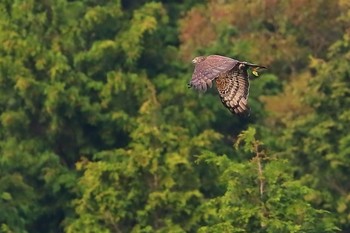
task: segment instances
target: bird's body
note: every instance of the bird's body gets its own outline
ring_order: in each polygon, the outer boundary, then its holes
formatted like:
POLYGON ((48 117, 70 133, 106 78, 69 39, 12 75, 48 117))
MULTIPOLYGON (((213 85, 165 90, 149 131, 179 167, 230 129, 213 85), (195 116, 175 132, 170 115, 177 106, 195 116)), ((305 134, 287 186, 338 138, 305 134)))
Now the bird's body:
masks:
POLYGON ((195 65, 195 68, 189 86, 202 91, 206 91, 208 87, 212 87, 212 83, 215 79, 216 87, 220 96, 221 101, 233 114, 244 115, 249 113, 248 101, 249 89, 249 76, 247 71, 249 67, 254 69, 266 67, 245 62, 241 62, 231 58, 218 55, 211 55, 206 57, 204 56, 197 57, 192 60, 195 65))

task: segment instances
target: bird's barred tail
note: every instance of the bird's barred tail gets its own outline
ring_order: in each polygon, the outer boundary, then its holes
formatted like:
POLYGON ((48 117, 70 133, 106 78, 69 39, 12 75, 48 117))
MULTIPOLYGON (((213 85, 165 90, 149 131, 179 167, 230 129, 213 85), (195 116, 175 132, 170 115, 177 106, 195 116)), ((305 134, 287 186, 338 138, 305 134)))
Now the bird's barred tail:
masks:
POLYGON ((259 70, 259 68, 263 69, 267 69, 267 67, 260 65, 247 62, 240 62, 243 64, 252 68, 258 68, 259 70))

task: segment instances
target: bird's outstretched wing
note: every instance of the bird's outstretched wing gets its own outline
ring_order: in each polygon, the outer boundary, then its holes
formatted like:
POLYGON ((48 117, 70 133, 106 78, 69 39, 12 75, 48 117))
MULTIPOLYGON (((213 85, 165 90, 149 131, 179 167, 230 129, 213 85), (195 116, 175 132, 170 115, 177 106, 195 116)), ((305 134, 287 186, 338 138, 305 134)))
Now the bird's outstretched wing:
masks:
POLYGON ((208 87, 212 87, 212 81, 216 78, 221 74, 229 71, 238 64, 238 61, 227 57, 216 55, 210 55, 202 61, 196 65, 193 73, 192 78, 189 84, 189 87, 193 87, 198 90, 205 92, 208 87))
POLYGON ((225 107, 227 107, 232 113, 240 115, 249 115, 250 109, 248 105, 249 85, 249 80, 247 71, 247 67, 243 69, 236 68, 225 74, 220 75, 216 80, 216 84, 220 97, 221 101, 225 107))

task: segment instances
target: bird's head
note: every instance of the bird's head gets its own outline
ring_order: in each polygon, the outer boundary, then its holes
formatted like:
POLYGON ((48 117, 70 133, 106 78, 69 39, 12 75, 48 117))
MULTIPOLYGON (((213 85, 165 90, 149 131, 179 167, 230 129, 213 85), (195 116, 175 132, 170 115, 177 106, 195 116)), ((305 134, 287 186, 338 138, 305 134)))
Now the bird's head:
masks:
POLYGON ((193 64, 197 64, 201 62, 207 58, 204 56, 197 56, 199 57, 195 57, 192 61, 193 64))

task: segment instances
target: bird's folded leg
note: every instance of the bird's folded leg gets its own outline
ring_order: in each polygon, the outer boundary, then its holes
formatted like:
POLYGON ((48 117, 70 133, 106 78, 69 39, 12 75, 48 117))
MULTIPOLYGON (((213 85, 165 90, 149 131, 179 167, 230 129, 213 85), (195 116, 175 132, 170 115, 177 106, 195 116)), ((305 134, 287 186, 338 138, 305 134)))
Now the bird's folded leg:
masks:
POLYGON ((252 67, 252 74, 257 77, 259 76, 258 72, 256 71, 258 71, 258 67, 254 67, 253 69, 252 67))

